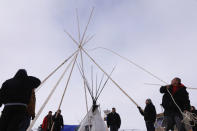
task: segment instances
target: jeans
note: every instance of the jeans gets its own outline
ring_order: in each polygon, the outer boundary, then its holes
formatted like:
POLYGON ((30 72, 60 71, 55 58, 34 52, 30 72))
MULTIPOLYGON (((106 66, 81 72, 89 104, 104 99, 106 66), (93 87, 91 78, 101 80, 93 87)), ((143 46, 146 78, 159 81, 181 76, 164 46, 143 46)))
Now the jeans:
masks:
POLYGON ((166 127, 165 131, 169 131, 169 130, 173 129, 173 128, 175 124, 178 130, 179 131, 185 131, 185 126, 183 122, 182 124, 182 119, 183 119, 181 115, 177 113, 172 114, 167 116, 166 116, 165 120, 166 118, 166 123, 165 127, 166 127))
POLYGON ((155 131, 154 122, 146 122, 146 125, 147 131, 155 131))

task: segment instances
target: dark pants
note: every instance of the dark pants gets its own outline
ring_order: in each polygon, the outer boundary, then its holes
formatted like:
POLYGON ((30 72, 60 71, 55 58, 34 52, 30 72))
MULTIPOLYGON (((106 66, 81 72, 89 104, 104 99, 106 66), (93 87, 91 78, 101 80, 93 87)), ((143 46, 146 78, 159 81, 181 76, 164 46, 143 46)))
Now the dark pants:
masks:
POLYGON ((20 131, 19 128, 20 123, 22 122, 26 113, 26 107, 22 106, 8 106, 4 107, 4 108, 2 112, 2 114, 0 118, 0 131, 20 131))
POLYGON ((146 125, 147 131, 155 131, 154 122, 146 122, 146 125))
POLYGON ((20 131, 26 131, 28 128, 30 124, 31 120, 31 116, 30 116, 27 114, 26 114, 22 122, 21 123, 19 129, 20 127, 20 131))
POLYGON ((183 122, 182 124, 182 119, 183 119, 181 115, 177 113, 173 113, 173 114, 166 116, 165 117, 165 128, 166 126, 165 131, 169 131, 169 130, 173 129, 173 128, 175 124, 178 130, 179 131, 185 131, 185 127, 183 122))
POLYGON ((110 131, 118 131, 118 126, 114 125, 111 125, 110 127, 110 131))
POLYGON ((192 131, 197 131, 197 126, 196 124, 193 128, 192 126, 192 131))
POLYGON ((59 126, 54 126, 54 130, 52 131, 61 131, 61 127, 59 126))

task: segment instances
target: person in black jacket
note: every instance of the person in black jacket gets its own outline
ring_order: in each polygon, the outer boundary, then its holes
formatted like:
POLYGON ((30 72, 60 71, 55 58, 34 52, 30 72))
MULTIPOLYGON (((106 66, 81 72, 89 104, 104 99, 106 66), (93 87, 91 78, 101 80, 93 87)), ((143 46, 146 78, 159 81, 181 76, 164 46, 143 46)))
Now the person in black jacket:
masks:
POLYGON ((108 129, 110 126, 110 131, 118 131, 119 127, 120 129, 121 123, 121 119, 118 113, 116 113, 116 109, 114 108, 112 108, 112 112, 107 115, 107 123, 108 129))
POLYGON ((62 131, 60 130, 64 127, 63 116, 61 114, 61 110, 58 110, 53 116, 54 126, 53 130, 54 129, 53 131, 62 131))
POLYGON ((20 69, 13 78, 10 79, 4 82, 0 90, 0 107, 3 103, 4 104, 4 108, 1 115, 0 120, 0 131, 19 131, 19 126, 22 121, 24 118, 27 111, 27 105, 30 101, 31 96, 32 92, 32 89, 37 88, 40 84, 41 83, 39 79, 32 76, 28 76, 26 70, 22 69, 20 69))
POLYGON ((146 106, 144 110, 144 111, 140 108, 142 107, 138 107, 139 110, 142 116, 143 114, 144 118, 146 125, 147 131, 155 131, 155 129, 154 124, 156 120, 156 111, 155 107, 152 103, 151 99, 147 99, 146 102, 146 106))
POLYGON ((166 122, 165 128, 166 126, 165 130, 167 131, 173 128, 174 124, 176 124, 178 131, 185 131, 185 128, 183 123, 182 122, 183 117, 182 116, 181 112, 188 111, 190 111, 190 104, 189 95, 187 91, 186 92, 186 87, 182 84, 181 83, 181 79, 179 78, 175 78, 171 81, 171 85, 163 86, 160 88, 160 92, 163 94, 162 105, 164 108, 165 124, 166 122), (175 102, 173 100, 174 98, 175 102), (176 105, 175 103, 176 101, 176 105), (178 108, 177 106, 178 104, 178 108))

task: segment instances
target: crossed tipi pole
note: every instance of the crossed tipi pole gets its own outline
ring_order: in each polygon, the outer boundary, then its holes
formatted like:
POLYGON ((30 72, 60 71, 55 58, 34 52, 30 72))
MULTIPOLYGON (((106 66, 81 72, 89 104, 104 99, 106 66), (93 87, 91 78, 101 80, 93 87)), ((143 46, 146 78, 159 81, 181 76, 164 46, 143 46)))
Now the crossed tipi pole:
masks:
MULTIPOLYGON (((84 31, 82 35, 81 36, 80 29, 80 25, 79 21, 78 12, 76 9, 77 18, 78 30, 78 41, 74 39, 74 38, 71 34, 66 31, 65 32, 72 41, 77 45, 77 49, 65 60, 57 67, 44 79, 39 87, 36 91, 37 93, 39 90, 46 81, 53 75, 64 65, 68 62, 67 66, 56 83, 52 89, 50 93, 46 99, 36 115, 36 116, 30 125, 27 131, 31 131, 32 128, 42 112, 52 96, 58 86, 62 80, 69 68, 71 68, 69 74, 61 99, 60 104, 59 102, 58 110, 61 108, 67 88, 68 88, 72 73, 77 62, 77 58, 80 57, 81 69, 82 73, 84 73, 84 68, 83 55, 85 54, 98 68, 99 69, 108 77, 108 79, 112 81, 120 90, 121 91, 137 106, 139 105, 120 87, 120 86, 117 82, 112 79, 111 75, 106 72, 94 59, 88 52, 84 47, 94 36, 94 35, 90 37, 86 37, 86 33, 88 29, 88 27, 92 18, 94 10, 94 7, 91 11, 87 24, 84 31)), ((86 93, 87 84, 84 80, 84 87, 86 99, 86 107, 88 113, 87 91, 86 93)), ((51 130, 52 131, 54 126, 54 122, 51 130)))

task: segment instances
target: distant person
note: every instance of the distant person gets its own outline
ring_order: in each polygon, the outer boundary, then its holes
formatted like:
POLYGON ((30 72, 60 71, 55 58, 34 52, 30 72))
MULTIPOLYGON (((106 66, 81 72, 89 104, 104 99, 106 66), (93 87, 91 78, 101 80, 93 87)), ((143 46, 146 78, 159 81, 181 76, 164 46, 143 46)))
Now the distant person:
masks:
POLYGON ((182 123, 183 118, 181 113, 177 106, 178 105, 182 112, 186 111, 190 111, 190 104, 189 95, 187 91, 186 92, 186 87, 181 83, 181 79, 179 78, 175 78, 171 81, 171 85, 163 86, 160 88, 160 92, 163 94, 164 94, 162 101, 162 106, 164 107, 165 123, 166 123, 165 128, 166 126, 165 131, 169 131, 171 128, 172 130, 175 123, 178 130, 179 131, 185 131, 185 127, 184 123, 182 123), (173 101, 174 98, 175 102, 173 101), (169 89, 169 93, 168 91, 169 89), (176 101, 176 105, 175 103, 176 101), (172 98, 173 96, 173 99, 172 98))
POLYGON ((110 131, 118 131, 119 127, 120 129, 121 123, 121 119, 118 113, 116 113, 116 109, 114 108, 112 108, 112 112, 107 115, 107 125, 109 129, 110 127, 110 131))
POLYGON ((155 124, 156 118, 156 111, 155 107, 152 103, 151 99, 147 99, 145 103, 146 103, 146 105, 144 111, 140 108, 142 107, 138 107, 138 108, 140 112, 144 117, 144 118, 146 125, 147 131, 155 131, 154 122, 155 124))
MULTIPOLYGON (((193 121, 191 122, 192 128, 193 131, 197 131, 197 123, 194 123, 193 121)), ((192 113, 197 116, 197 111, 195 107, 193 106, 191 106, 191 113, 192 113)))
POLYGON ((54 129, 53 127, 54 130, 52 131, 62 131, 60 130, 64 127, 63 116, 61 114, 61 110, 59 110, 53 115, 54 129))
POLYGON ((0 90, 0 105, 4 104, 4 108, 1 115, 0 120, 0 131, 20 131, 19 128, 19 127, 25 116, 27 112, 27 105, 29 104, 32 92, 32 89, 37 88, 40 84, 41 83, 39 79, 31 76, 28 76, 26 70, 22 69, 20 69, 13 78, 10 79, 4 82, 0 90))
POLYGON ((30 101, 27 107, 27 111, 23 120, 21 124, 20 125, 20 131, 26 131, 28 128, 31 122, 31 119, 32 121, 35 117, 35 108, 36 102, 35 91, 36 90, 32 89, 32 93, 31 96, 30 101))
POLYGON ((52 111, 49 111, 48 115, 44 118, 42 125, 42 130, 45 131, 51 131, 51 126, 52 128, 53 121, 52 116, 53 118, 52 113, 52 111))

